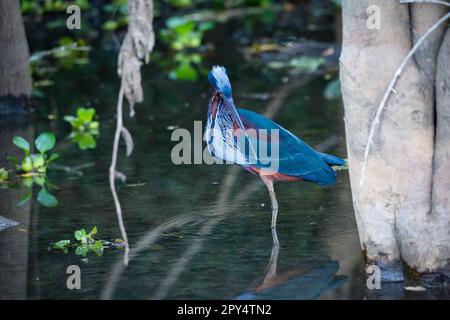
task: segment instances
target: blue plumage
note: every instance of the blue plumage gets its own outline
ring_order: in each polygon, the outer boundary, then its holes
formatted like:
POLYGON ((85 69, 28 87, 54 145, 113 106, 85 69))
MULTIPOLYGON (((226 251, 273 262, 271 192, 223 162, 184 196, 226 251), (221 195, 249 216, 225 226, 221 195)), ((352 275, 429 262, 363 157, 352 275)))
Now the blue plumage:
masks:
MULTIPOLYGON (((336 177, 336 173, 330 167, 326 159, 333 159, 342 161, 342 165, 344 161, 332 155, 318 153, 299 138, 287 130, 271 120, 257 113, 239 108, 237 110, 246 129, 252 128, 257 130, 260 129, 279 129, 279 154, 278 158, 271 157, 271 161, 278 161, 278 172, 282 174, 313 182, 319 185, 329 185, 335 183, 336 177)), ((259 168, 263 169, 268 166, 259 162, 255 165, 259 168)), ((272 146, 269 142, 268 149, 270 150, 272 146)), ((268 134, 270 139, 270 130, 268 134)))

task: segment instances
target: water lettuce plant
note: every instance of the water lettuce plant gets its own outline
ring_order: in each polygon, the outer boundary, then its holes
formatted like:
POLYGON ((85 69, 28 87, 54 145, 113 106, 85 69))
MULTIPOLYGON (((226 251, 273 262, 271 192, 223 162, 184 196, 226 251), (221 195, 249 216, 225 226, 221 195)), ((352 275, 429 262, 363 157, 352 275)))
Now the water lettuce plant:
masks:
POLYGON ((73 130, 84 132, 91 132, 98 131, 99 127, 99 122, 94 120, 94 117, 97 111, 93 108, 85 108, 79 107, 76 112, 76 117, 68 115, 64 117, 64 120, 71 124, 73 130))
POLYGON ((70 248, 75 249, 75 254, 84 257, 90 252, 94 253, 98 256, 102 256, 104 248, 115 247, 119 248, 123 247, 123 240, 117 239, 113 242, 108 241, 96 238, 97 232, 97 228, 95 225, 88 234, 84 228, 75 231, 74 234, 75 241, 67 240, 61 240, 51 244, 50 249, 60 250, 67 254, 70 248))
POLYGON ((84 150, 87 149, 92 149, 96 147, 96 142, 95 137, 98 136, 100 123, 98 121, 94 120, 96 112, 95 108, 78 108, 75 116, 68 115, 64 117, 64 120, 68 122, 72 127, 72 131, 69 137, 73 143, 77 143, 80 149, 84 150))
POLYGON ((55 153, 48 155, 47 152, 51 150, 55 145, 56 139, 54 134, 50 132, 42 132, 35 140, 35 149, 39 152, 37 153, 31 154, 31 145, 27 140, 19 136, 15 136, 13 139, 13 144, 22 150, 24 155, 23 159, 20 160, 16 157, 9 156, 8 160, 15 164, 16 168, 17 174, 22 176, 45 175, 48 167, 50 163, 56 160, 59 156, 55 153))

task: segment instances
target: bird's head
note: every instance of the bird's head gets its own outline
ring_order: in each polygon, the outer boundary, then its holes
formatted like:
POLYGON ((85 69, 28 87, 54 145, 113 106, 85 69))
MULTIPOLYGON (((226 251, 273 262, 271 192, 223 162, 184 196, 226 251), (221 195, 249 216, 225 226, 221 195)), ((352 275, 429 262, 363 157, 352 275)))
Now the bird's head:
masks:
POLYGON ((209 116, 215 118, 217 112, 222 112, 224 108, 228 108, 232 112, 238 117, 235 105, 232 96, 232 90, 230 81, 227 75, 225 67, 214 65, 208 75, 208 79, 213 91, 213 93, 209 105, 209 116))
POLYGON ((215 94, 218 94, 228 101, 233 102, 232 95, 232 91, 231 84, 227 75, 225 67, 214 65, 208 75, 208 79, 213 89, 215 94))
MULTIPOLYGON (((225 68, 221 66, 214 65, 208 75, 209 82, 213 90, 213 94, 209 102, 207 118, 207 128, 213 130, 217 128, 221 131, 221 135, 228 140, 229 136, 224 137, 223 131, 229 129, 235 131, 238 129, 243 132, 248 145, 250 146, 250 157, 255 164, 253 159, 257 159, 255 151, 251 144, 242 121, 234 103, 232 95, 232 87, 225 68), (215 121, 216 118, 220 119, 222 125, 219 126, 217 121, 215 121)), ((229 141, 230 146, 234 144, 234 142, 229 141)))

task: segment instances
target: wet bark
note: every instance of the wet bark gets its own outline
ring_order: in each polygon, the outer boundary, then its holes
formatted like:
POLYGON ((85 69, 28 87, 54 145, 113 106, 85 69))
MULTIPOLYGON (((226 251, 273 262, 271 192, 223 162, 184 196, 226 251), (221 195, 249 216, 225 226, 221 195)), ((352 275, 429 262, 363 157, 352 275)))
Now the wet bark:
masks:
POLYGON ((349 0, 343 2, 343 48, 341 56, 340 71, 344 104, 348 154, 353 201, 361 245, 369 262, 380 265, 382 280, 399 281, 403 279, 402 260, 410 267, 420 272, 434 272, 438 267, 439 254, 436 250, 430 233, 442 227, 433 222, 430 214, 432 210, 433 167, 435 123, 434 82, 436 67, 436 58, 444 30, 439 28, 424 43, 404 69, 388 101, 369 154, 364 182, 360 184, 365 149, 374 115, 390 82, 401 63, 419 37, 437 20, 443 16, 445 9, 421 5, 411 5, 401 4, 397 1, 371 0, 349 0), (366 23, 369 16, 366 9, 373 4, 380 8, 381 29, 369 29, 366 23))
POLYGON ((29 50, 19 4, 19 0, 5 0, 0 2, 0 45, 1 49, 0 70, 0 114, 21 113, 30 111, 30 104, 28 100, 31 96, 32 84, 29 68, 29 50))

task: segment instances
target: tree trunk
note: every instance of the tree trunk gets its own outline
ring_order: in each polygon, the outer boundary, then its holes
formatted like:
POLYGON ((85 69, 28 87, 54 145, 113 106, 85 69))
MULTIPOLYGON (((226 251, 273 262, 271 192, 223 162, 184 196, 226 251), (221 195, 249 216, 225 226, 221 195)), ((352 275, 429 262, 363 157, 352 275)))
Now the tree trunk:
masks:
POLYGON ((430 262, 430 271, 437 269, 438 273, 450 274, 449 266, 450 256, 450 203, 449 199, 450 181, 450 74, 450 30, 448 28, 441 46, 437 60, 436 89, 436 110, 437 116, 435 146, 434 165, 432 202, 433 208, 430 218, 430 229, 428 233, 433 249, 426 257, 430 262))
MULTIPOLYGON (((443 233, 447 232, 446 245, 448 250, 448 227, 440 225, 443 214, 437 220, 432 217, 433 164, 435 137, 435 114, 434 91, 436 60, 444 29, 437 29, 424 43, 404 69, 386 105, 368 157, 364 183, 360 184, 365 151, 372 122, 377 109, 390 82, 403 60, 419 37, 446 12, 442 7, 432 7, 428 4, 416 5, 401 4, 397 1, 383 0, 343 0, 343 47, 341 56, 340 71, 344 104, 348 154, 353 201, 361 245, 369 263, 380 265, 382 281, 403 281, 402 260, 410 267, 419 272, 433 272, 447 264, 448 252, 444 261, 435 246, 436 239, 429 234, 442 229, 436 237, 443 241, 443 233), (381 23, 379 30, 367 28, 367 20, 372 13, 368 13, 367 8, 374 5, 379 8, 381 23)), ((448 68, 441 71, 448 77, 448 68)))
POLYGON ((29 108, 28 98, 31 96, 32 86, 31 78, 29 70, 29 51, 24 27, 21 15, 19 0, 2 0, 0 3, 0 44, 2 55, 0 61, 0 114, 19 113, 27 112, 29 108))

